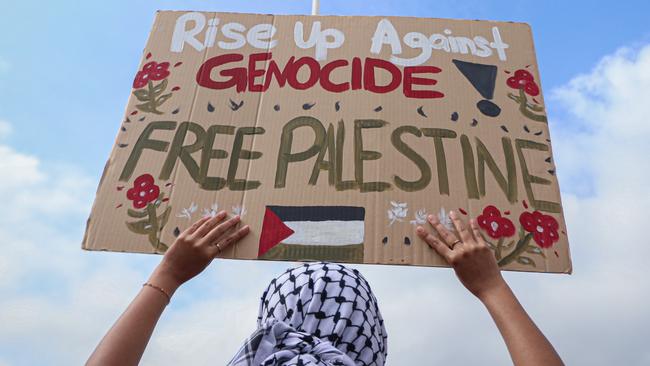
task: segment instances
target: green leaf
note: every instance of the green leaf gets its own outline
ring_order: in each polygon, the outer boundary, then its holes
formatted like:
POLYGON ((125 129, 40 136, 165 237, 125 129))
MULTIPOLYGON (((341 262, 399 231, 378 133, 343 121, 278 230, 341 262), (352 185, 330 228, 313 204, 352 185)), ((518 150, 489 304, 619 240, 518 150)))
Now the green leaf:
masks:
POLYGON ((131 222, 126 222, 126 225, 129 230, 135 233, 140 234, 149 235, 151 232, 152 227, 149 222, 148 220, 139 220, 141 221, 131 222))
POLYGON ((145 89, 138 89, 133 92, 133 95, 139 100, 144 102, 149 100, 149 92, 145 89))
POLYGON ((522 238, 527 234, 524 233, 526 233, 523 227, 520 227, 519 230, 519 237, 522 238))
POLYGON ((149 241, 153 248, 157 250, 157 252, 160 248, 160 241, 156 234, 157 233, 150 233, 148 237, 149 237, 149 241))
POLYGON ((143 218, 147 216, 147 215, 146 211, 137 211, 132 209, 128 209, 127 212, 128 215, 135 218, 143 218))
POLYGON ((154 206, 157 208, 161 205, 162 201, 164 198, 164 192, 161 192, 158 198, 154 202, 154 206))
POLYGON ((153 112, 152 106, 150 102, 146 102, 146 103, 136 105, 135 107, 141 111, 146 112, 153 112))
POLYGON ((532 238, 532 234, 527 234, 519 240, 512 251, 497 263, 500 267, 504 266, 514 261, 523 253, 524 253, 528 246, 530 241, 532 238))
POLYGON ((158 238, 157 233, 151 232, 153 233, 149 233, 149 241, 152 246, 156 251, 157 252, 165 252, 168 248, 169 247, 158 238))
MULTIPOLYGON (((166 88, 168 84, 168 80, 166 79, 165 78, 162 82, 152 88, 152 89, 154 96, 157 96, 163 92, 166 88)), ((150 83, 152 82, 150 81, 149 81, 150 83)))
POLYGON ((155 250, 157 246, 156 254, 157 253, 163 253, 167 251, 168 249, 168 245, 161 241, 158 241, 157 244, 152 244, 155 250))
POLYGON ((517 259, 517 262, 524 265, 529 265, 533 267, 536 267, 535 262, 531 259, 528 257, 523 256, 519 256, 517 259))
POLYGON ((163 112, 161 112, 155 109, 155 107, 151 102, 147 102, 142 104, 136 105, 136 108, 144 112, 151 113, 159 114, 163 114, 163 112))
POLYGON ((546 258, 545 254, 544 253, 540 247, 533 245, 529 245, 526 251, 528 253, 540 255, 545 258, 546 258))
POLYGON ((171 93, 160 96, 155 103, 157 107, 160 106, 172 96, 172 93, 171 93))
POLYGON ((159 230, 162 230, 165 225, 167 222, 168 221, 171 210, 171 206, 168 206, 163 213, 159 216, 158 215, 159 230))

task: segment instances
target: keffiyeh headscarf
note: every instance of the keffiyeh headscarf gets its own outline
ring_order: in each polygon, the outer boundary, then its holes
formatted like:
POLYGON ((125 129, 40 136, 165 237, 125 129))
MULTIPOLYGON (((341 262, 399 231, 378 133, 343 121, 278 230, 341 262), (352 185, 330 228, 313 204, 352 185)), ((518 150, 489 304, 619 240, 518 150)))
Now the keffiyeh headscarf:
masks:
POLYGON ((387 335, 377 303, 368 283, 357 270, 331 263, 311 263, 290 269, 271 281, 262 295, 258 317, 258 328, 234 357, 228 366, 254 366, 265 365, 300 366, 304 365, 333 366, 383 366, 387 355, 387 335))

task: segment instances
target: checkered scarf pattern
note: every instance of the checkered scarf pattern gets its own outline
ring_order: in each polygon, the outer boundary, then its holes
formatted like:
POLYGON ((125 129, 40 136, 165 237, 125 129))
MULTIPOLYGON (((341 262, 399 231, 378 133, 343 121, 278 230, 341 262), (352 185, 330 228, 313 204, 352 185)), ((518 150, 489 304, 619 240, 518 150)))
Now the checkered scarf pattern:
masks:
POLYGON ((280 365, 285 366, 317 365, 322 366, 383 366, 387 355, 387 335, 376 299, 372 293, 369 285, 357 270, 330 263, 311 263, 290 269, 273 279, 262 295, 258 317, 258 328, 248 339, 228 366, 280 365))

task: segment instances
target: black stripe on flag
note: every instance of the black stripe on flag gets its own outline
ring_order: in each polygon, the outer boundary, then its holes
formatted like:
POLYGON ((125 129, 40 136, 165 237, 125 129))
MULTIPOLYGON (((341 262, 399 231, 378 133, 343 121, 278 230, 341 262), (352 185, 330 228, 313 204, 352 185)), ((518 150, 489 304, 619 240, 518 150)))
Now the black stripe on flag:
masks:
POLYGON ((365 209, 362 207, 348 206, 267 206, 267 208, 274 212, 282 221, 363 221, 365 216, 365 209))

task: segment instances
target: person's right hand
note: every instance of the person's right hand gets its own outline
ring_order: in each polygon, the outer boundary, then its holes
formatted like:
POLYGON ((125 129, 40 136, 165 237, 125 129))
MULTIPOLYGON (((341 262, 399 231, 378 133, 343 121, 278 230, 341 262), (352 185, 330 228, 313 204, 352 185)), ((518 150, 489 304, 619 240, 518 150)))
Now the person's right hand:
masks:
POLYGON ((251 227, 247 225, 235 231, 235 227, 240 221, 240 216, 235 216, 225 221, 227 214, 224 210, 211 217, 204 217, 196 222, 180 234, 173 244, 167 251, 158 267, 155 271, 151 282, 158 283, 155 277, 160 277, 168 287, 177 287, 199 274, 210 264, 212 260, 224 250, 244 237, 249 233, 251 227), (174 283, 168 285, 170 281, 174 283))
POLYGON ((481 236, 476 220, 470 220, 471 231, 453 210, 450 215, 456 231, 460 237, 446 229, 433 214, 428 216, 428 222, 437 234, 429 233, 421 226, 417 226, 417 234, 452 266, 461 282, 469 291, 482 300, 491 292, 507 285, 502 277, 494 255, 481 236))

